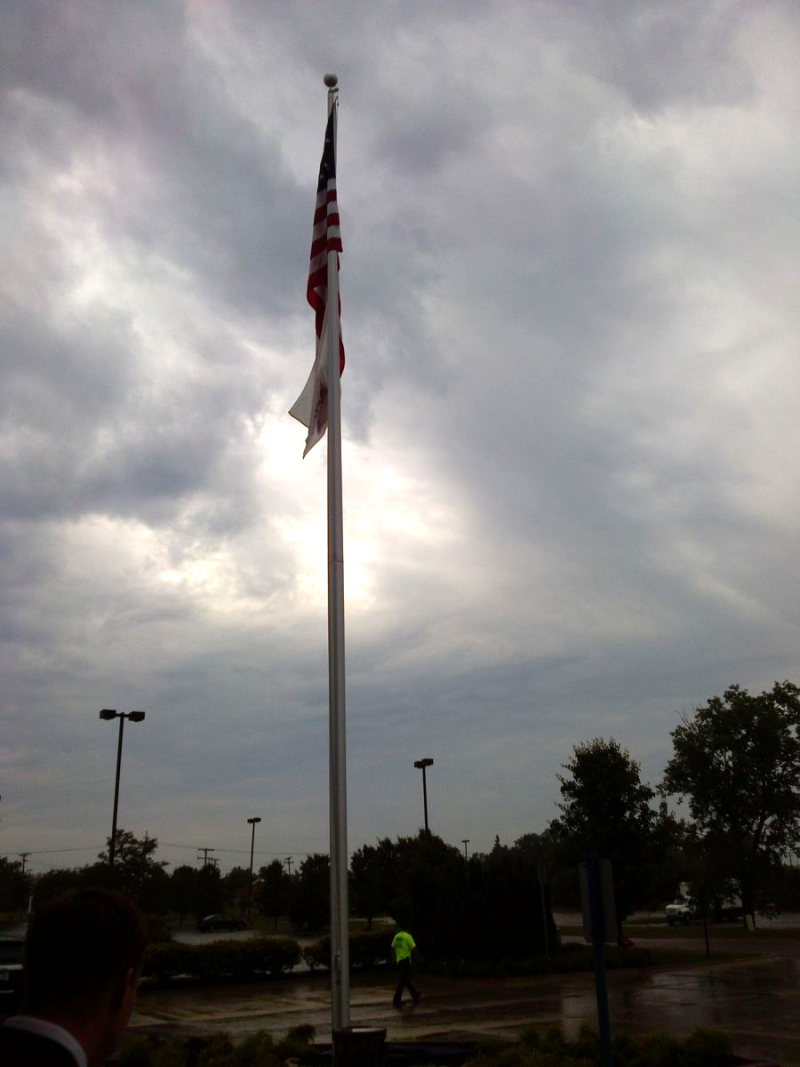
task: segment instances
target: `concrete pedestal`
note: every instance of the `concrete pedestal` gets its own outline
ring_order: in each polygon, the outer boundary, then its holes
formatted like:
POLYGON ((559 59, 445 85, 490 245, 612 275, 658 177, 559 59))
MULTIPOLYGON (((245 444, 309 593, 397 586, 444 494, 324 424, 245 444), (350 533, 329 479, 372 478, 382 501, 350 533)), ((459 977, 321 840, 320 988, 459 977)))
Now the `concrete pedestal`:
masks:
POLYGON ((386 1028, 356 1027, 333 1031, 334 1067, 382 1067, 386 1063, 385 1050, 386 1028))

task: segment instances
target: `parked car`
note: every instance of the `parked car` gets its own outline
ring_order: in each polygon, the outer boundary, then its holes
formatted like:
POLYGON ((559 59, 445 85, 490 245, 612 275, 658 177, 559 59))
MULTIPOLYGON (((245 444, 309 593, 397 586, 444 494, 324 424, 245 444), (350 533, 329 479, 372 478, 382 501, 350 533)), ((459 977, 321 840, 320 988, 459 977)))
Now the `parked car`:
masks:
POLYGON ((4 935, 0 939, 0 1020, 17 1012, 21 1000, 23 971, 24 940, 4 935))
POLYGON ((226 930, 231 931, 243 930, 247 928, 247 923, 243 920, 221 914, 211 914, 198 921, 197 928, 203 932, 210 932, 226 930))

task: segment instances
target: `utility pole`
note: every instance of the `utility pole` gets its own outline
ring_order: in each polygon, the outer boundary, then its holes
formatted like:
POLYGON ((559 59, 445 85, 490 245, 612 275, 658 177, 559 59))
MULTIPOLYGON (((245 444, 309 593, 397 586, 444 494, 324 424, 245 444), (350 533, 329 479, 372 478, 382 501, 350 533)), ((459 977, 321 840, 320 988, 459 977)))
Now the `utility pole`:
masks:
POLYGON ((464 851, 465 859, 468 860, 468 852, 467 847, 470 841, 470 839, 462 839, 462 842, 464 846, 464 851))
POLYGON ((26 864, 26 860, 30 853, 31 852, 24 852, 19 854, 22 861, 22 873, 25 873, 26 864))
POLYGON ((289 876, 291 876, 291 872, 292 864, 293 860, 291 856, 286 858, 285 863, 286 863, 289 876))
MULTIPOLYGON (((208 854, 216 849, 206 847, 207 848, 198 848, 198 857, 201 852, 203 855, 203 869, 209 864, 208 854)), ((218 862, 212 859, 211 863, 212 862, 218 862)))

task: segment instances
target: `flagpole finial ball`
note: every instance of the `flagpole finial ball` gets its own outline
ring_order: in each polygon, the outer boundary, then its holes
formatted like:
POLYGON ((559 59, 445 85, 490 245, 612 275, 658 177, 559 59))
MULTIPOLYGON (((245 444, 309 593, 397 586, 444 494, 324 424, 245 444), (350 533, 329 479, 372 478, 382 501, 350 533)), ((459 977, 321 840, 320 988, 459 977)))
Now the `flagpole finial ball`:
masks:
POLYGON ((324 84, 330 89, 335 88, 338 83, 338 76, 332 73, 328 73, 324 75, 324 84))

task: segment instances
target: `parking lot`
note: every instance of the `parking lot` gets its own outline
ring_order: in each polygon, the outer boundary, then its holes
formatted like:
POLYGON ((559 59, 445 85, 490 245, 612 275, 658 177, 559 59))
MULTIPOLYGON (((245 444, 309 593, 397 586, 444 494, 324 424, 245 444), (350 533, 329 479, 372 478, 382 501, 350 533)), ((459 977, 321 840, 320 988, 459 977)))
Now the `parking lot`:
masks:
MULTIPOLYGON (((639 971, 619 971, 608 974, 612 1028, 637 1033, 661 1030, 685 1035, 701 1024, 728 1032, 739 1054, 771 1060, 785 1067, 800 1067, 800 958, 763 955, 743 960, 639 971)), ((356 1025, 386 1027, 389 1040, 472 1040, 484 1036, 516 1037, 525 1026, 560 1024, 571 1034, 583 1023, 596 1024, 593 978, 586 974, 486 981, 420 976, 421 1003, 398 1012, 391 1007, 392 975, 388 971, 354 978, 351 999, 352 1022, 356 1025)), ((208 1034, 224 1030, 240 1036, 263 1028, 278 1036, 300 1023, 315 1025, 318 1041, 330 1040, 330 997, 327 975, 290 978, 258 985, 142 991, 131 1025, 140 1031, 179 1035, 208 1034)))

